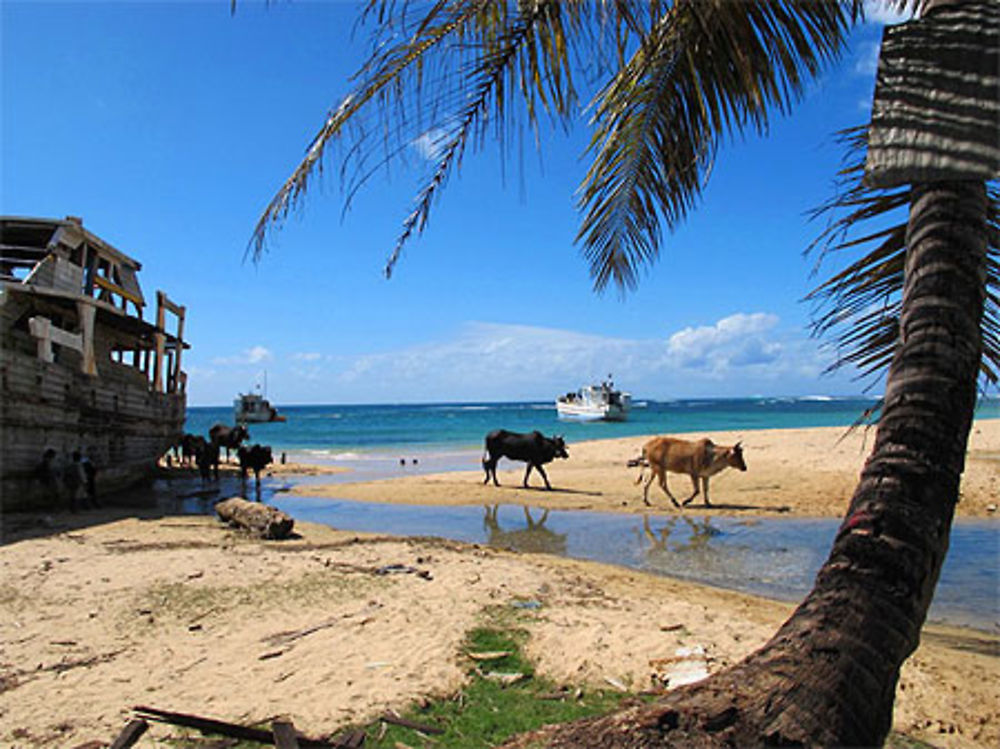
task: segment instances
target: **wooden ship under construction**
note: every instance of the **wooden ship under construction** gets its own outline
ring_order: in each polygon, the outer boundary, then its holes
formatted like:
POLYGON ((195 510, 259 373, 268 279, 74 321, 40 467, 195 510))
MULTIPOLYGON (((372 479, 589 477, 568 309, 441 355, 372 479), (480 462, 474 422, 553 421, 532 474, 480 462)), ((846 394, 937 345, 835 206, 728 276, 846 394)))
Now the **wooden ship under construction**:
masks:
POLYGON ((97 484, 101 493, 122 489, 152 474, 158 460, 181 436, 185 419, 187 378, 181 367, 185 309, 157 291, 154 320, 144 320, 147 303, 137 279, 141 264, 85 229, 79 218, 54 219, 0 217, 0 494, 1 510, 58 509, 62 493, 59 484, 52 481, 77 453, 97 468, 97 484), (48 470, 41 463, 49 450, 52 464, 48 470), (168 316, 174 332, 167 331, 168 316))

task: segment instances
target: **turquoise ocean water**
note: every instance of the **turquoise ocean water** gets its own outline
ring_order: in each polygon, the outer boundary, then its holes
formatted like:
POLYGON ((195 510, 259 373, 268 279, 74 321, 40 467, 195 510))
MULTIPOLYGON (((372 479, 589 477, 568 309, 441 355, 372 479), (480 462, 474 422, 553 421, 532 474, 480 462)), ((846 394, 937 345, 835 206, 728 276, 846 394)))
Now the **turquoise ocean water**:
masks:
MULTIPOLYGON (((481 451, 485 434, 496 428, 563 435, 569 445, 577 441, 647 434, 828 426, 850 426, 876 401, 860 398, 799 397, 794 398, 697 399, 668 401, 637 401, 627 422, 576 422, 559 419, 553 403, 494 403, 277 406, 287 422, 250 425, 251 439, 302 461, 335 462, 397 457, 428 459, 439 462, 455 455, 481 451)), ((205 434, 213 423, 233 424, 232 407, 189 407, 185 431, 205 434)), ((981 402, 976 415, 980 418, 1000 418, 1000 399, 981 402)))

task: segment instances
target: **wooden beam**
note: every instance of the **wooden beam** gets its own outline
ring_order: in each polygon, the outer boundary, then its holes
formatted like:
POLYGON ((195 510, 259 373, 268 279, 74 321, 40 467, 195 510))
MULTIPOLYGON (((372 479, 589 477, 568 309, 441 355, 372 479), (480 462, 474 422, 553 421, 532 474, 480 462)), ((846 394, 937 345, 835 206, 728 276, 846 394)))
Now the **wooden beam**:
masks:
POLYGON ((284 720, 276 720, 272 722, 272 730, 275 746, 279 749, 300 749, 300 747, 294 727, 290 721, 284 720))
POLYGON ((77 307, 82 339, 82 353, 81 370, 84 374, 94 376, 98 375, 94 342, 94 326, 96 311, 96 307, 87 301, 78 301, 77 307))
POLYGON ((148 722, 140 718, 137 718, 130 721, 111 745, 108 749, 128 749, 133 746, 145 732, 148 728, 148 722))
POLYGON ((185 311, 185 307, 177 304, 171 301, 164 291, 157 291, 158 305, 163 307, 179 317, 183 318, 185 311))
MULTIPOLYGON (((56 326, 47 318, 40 316, 35 316, 28 319, 30 334, 37 339, 37 354, 39 359, 50 363, 54 361, 54 356, 52 350, 52 342, 80 352, 84 359, 81 369, 86 372, 86 360, 84 335, 80 333, 71 333, 56 326)), ((91 308, 91 316, 95 311, 91 308)), ((96 367, 93 373, 96 374, 96 367)))
POLYGON ((446 733, 444 729, 439 727, 420 723, 403 718, 393 711, 387 709, 379 718, 384 722, 412 729, 424 734, 441 734, 446 733))
MULTIPOLYGON (((266 744, 273 744, 273 732, 200 716, 144 706, 135 706, 133 710, 147 718, 174 725, 192 728, 207 733, 213 733, 234 738, 250 740, 266 744)), ((299 736, 297 740, 300 747, 307 749, 333 749, 334 745, 325 740, 299 736)))
POLYGON ((120 296, 124 299, 131 301, 139 307, 144 303, 143 299, 130 292, 123 287, 95 273, 92 279, 96 285, 109 292, 120 296))

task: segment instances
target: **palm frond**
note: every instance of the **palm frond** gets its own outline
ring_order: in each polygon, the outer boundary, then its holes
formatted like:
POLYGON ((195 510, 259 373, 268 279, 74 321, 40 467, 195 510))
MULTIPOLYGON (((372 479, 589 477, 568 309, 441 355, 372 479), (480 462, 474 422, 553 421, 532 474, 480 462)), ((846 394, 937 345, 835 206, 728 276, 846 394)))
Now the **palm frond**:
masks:
MULTIPOLYGON (((834 371, 850 363, 858 369, 859 377, 872 383, 887 370, 897 343, 906 250, 905 239, 909 188, 871 189, 862 184, 867 143, 867 126, 844 130, 838 135, 845 146, 845 165, 839 174, 837 195, 813 212, 814 217, 828 216, 829 223, 807 251, 818 251, 817 269, 834 254, 863 253, 843 269, 824 281, 806 296, 806 300, 814 304, 812 334, 834 340, 837 356, 828 369, 834 371)), ((1000 371, 1000 205, 1000 184, 988 183, 987 294, 982 325, 983 345, 981 376, 984 384, 997 384, 1000 371)))
POLYGON ((433 161, 385 267, 389 275, 407 239, 426 225, 435 196, 461 161, 467 145, 481 146, 491 126, 502 146, 508 143, 506 124, 513 119, 516 101, 533 127, 542 112, 564 119, 577 101, 572 76, 573 45, 583 38, 584 19, 599 19, 606 6, 587 1, 523 0, 515 4, 490 0, 438 0, 415 15, 406 0, 369 0, 361 19, 376 21, 371 56, 353 78, 355 88, 328 116, 303 158, 260 216, 247 251, 257 260, 263 252, 269 232, 278 227, 305 195, 311 178, 320 170, 327 146, 339 139, 349 142, 341 170, 349 204, 356 190, 375 173, 394 162, 403 161, 421 137, 436 133, 433 161))
POLYGON ((580 202, 586 213, 579 235, 598 290, 612 281, 622 289, 635 286, 637 270, 652 263, 659 251, 659 220, 672 229, 697 201, 720 137, 749 127, 766 131, 768 108, 787 109, 800 92, 805 79, 838 54, 860 0, 790 0, 781 4, 767 0, 688 2, 612 0, 437 0, 416 10, 408 0, 367 0, 360 21, 375 24, 370 57, 353 78, 354 89, 327 117, 301 161, 261 214, 246 252, 259 260, 269 236, 301 202, 331 143, 345 144, 341 174, 349 206, 356 191, 376 172, 405 159, 420 136, 436 133, 434 158, 385 267, 390 274, 407 240, 426 226, 435 197, 462 160, 467 147, 481 148, 490 130, 503 155, 509 143, 508 125, 522 115, 534 130, 543 112, 565 125, 575 111, 577 95, 571 72, 592 67, 615 74, 597 102, 595 121, 599 126, 591 147, 598 155, 583 187, 580 202))
POLYGON ((598 96, 594 117, 596 127, 590 148, 595 158, 581 188, 579 202, 584 218, 578 236, 598 291, 612 281, 622 290, 635 287, 639 269, 652 263, 659 254, 662 223, 673 229, 697 201, 721 138, 750 129, 765 132, 770 109, 787 110, 801 94, 805 82, 842 51, 851 19, 851 8, 839 2, 772 2, 765 0, 740 2, 679 2, 670 7, 647 33, 627 63, 598 96))

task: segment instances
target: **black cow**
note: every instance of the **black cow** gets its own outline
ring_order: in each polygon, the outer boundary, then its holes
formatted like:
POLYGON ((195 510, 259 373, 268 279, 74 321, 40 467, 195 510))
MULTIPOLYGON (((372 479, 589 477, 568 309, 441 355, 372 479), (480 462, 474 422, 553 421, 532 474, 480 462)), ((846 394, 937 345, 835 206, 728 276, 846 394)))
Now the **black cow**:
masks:
POLYGON ((196 463, 197 457, 206 442, 204 438, 198 435, 189 433, 185 433, 181 438, 179 442, 180 456, 180 464, 183 466, 190 466, 196 463))
POLYGON ((248 468, 254 472, 256 483, 260 483, 259 477, 260 471, 264 469, 267 465, 273 462, 272 453, 270 446, 263 446, 256 444, 249 448, 239 447, 237 451, 240 465, 242 479, 246 480, 248 468))
POLYGON ((523 482, 523 487, 527 488, 530 473, 533 467, 542 475, 546 488, 552 490, 542 465, 551 461, 555 458, 569 458, 564 440, 561 436, 546 437, 537 431, 527 434, 511 432, 502 429, 490 432, 485 439, 485 451, 482 462, 486 473, 484 484, 492 477, 494 485, 499 486, 496 474, 496 466, 499 458, 504 457, 513 460, 524 461, 528 463, 523 482))
POLYGON ((225 448, 226 452, 226 461, 229 461, 230 453, 230 449, 237 450, 243 441, 248 440, 250 436, 248 431, 244 425, 237 425, 233 427, 229 427, 221 423, 217 423, 210 428, 209 433, 210 440, 220 448, 225 448))
POLYGON ((196 462, 203 481, 208 481, 214 474, 214 480, 218 482, 219 476, 219 445, 213 441, 207 443, 202 437, 196 457, 196 462))

